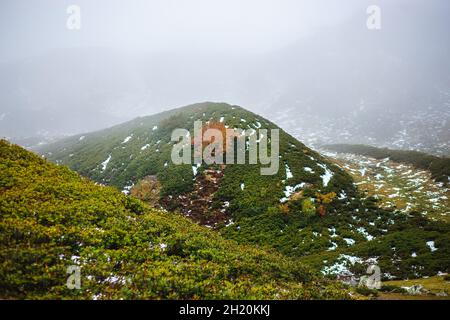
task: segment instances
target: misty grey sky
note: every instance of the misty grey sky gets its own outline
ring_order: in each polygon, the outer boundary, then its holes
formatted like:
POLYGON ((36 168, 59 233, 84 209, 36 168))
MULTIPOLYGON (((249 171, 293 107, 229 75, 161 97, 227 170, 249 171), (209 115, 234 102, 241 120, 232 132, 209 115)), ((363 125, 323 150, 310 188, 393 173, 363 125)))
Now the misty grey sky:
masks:
POLYGON ((349 138, 367 137, 356 142, 408 141, 403 134, 417 127, 418 146, 427 144, 421 139, 426 136, 437 145, 447 144, 450 121, 450 36, 450 0, 117 0, 0 0, 0 137, 49 137, 93 131, 134 118, 202 101, 219 101, 239 105, 269 118, 303 139, 309 133, 312 141, 341 142, 349 138), (368 5, 378 5, 381 9, 381 30, 373 31, 366 27, 368 5), (69 5, 78 5, 81 9, 81 30, 73 31, 66 27, 69 5))
POLYGON ((298 40, 299 38, 312 35, 315 30, 342 22, 359 9, 362 19, 365 18, 361 0, 348 0, 344 1, 328 0, 307 1, 303 0, 161 0, 135 0, 131 1, 111 0, 40 0, 36 1, 20 0, 2 0, 0 4, 0 61, 15 59, 37 54, 56 48, 95 46, 96 47, 113 47, 130 50, 149 51, 221 51, 226 50, 240 54, 274 50, 298 40), (82 27, 80 31, 71 31, 66 28, 67 7, 73 4, 79 5, 81 9, 82 27))

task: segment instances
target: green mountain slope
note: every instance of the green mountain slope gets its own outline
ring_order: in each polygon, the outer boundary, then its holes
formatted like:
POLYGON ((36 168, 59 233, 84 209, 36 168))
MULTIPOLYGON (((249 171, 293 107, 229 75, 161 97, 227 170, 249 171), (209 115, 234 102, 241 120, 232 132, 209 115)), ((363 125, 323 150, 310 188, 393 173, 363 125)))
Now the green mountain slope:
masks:
POLYGON ((261 128, 270 129, 279 127, 269 121, 240 107, 214 103, 203 103, 189 106, 153 116, 136 119, 125 124, 94 133, 76 136, 48 146, 39 151, 52 161, 66 164, 78 172, 98 182, 114 186, 155 204, 169 210, 176 210, 201 224, 216 228, 223 236, 241 243, 274 248, 285 255, 299 258, 327 274, 335 274, 344 268, 333 268, 345 254, 353 254, 359 262, 347 268, 360 275, 365 272, 365 267, 377 260, 381 264, 384 278, 426 276, 449 271, 450 247, 450 231, 448 224, 434 223, 413 212, 402 213, 379 208, 375 199, 360 194, 351 177, 343 170, 280 129, 280 170, 275 176, 261 176, 260 165, 201 166, 193 169, 191 165, 176 166, 169 161, 172 145, 170 138, 173 128, 192 128, 195 120, 209 121, 222 124, 231 128, 256 129, 261 128), (431 251, 426 244, 431 241, 438 246, 439 250, 431 251), (420 258, 412 259, 411 254, 424 251, 420 258), (402 255, 395 251, 397 241, 402 248, 402 255), (411 235, 409 240, 404 234, 411 235), (155 196, 160 199, 155 203, 155 196))
MULTIPOLYGON (((161 185, 160 195, 165 208, 181 210, 185 213, 198 211, 202 214, 207 211, 225 211, 229 219, 236 219, 263 214, 271 207, 278 207, 282 198, 302 190, 306 198, 315 198, 317 192, 324 194, 332 192, 349 196, 355 196, 355 189, 350 178, 345 172, 280 129, 280 163, 278 174, 271 176, 261 176, 260 171, 261 165, 227 165, 223 168, 211 167, 216 171, 222 171, 209 205, 196 207, 190 206, 183 207, 183 197, 192 198, 196 180, 204 178, 204 172, 212 168, 205 165, 194 169, 189 165, 174 165, 170 158, 173 144, 170 140, 172 131, 177 128, 188 129, 193 137, 194 120, 199 120, 220 123, 230 128, 251 129, 279 129, 273 123, 240 107, 217 103, 203 103, 193 105, 152 116, 141 118, 98 132, 72 137, 38 150, 51 161, 68 165, 73 170, 98 182, 128 190, 146 176, 156 175, 161 185)), ((218 222, 213 220, 210 224, 218 222)))
POLYGON ((295 260, 223 239, 220 235, 195 224, 179 215, 156 210, 110 187, 98 186, 65 167, 52 164, 21 148, 0 140, 0 299, 21 298, 141 299, 204 298, 247 298, 270 299, 349 298, 348 293, 335 283, 324 280, 295 260), (81 290, 70 290, 66 287, 67 267, 71 265, 81 266, 81 290))

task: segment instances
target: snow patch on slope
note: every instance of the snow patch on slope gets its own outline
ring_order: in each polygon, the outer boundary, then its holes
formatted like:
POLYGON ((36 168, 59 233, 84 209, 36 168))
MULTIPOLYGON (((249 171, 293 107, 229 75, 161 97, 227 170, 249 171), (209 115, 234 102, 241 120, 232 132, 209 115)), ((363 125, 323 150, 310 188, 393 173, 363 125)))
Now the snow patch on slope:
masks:
POLYGON ((133 134, 131 134, 131 135, 126 137, 123 141, 122 144, 124 144, 130 141, 133 136, 133 134))
POLYGON ((102 167, 102 171, 106 170, 107 166, 111 159, 111 155, 109 155, 107 159, 103 162, 101 163, 102 167))
POLYGON ((318 166, 319 166, 325 170, 325 173, 322 175, 321 176, 323 182, 323 186, 326 187, 328 186, 328 184, 333 176, 333 172, 324 164, 318 164, 318 166))

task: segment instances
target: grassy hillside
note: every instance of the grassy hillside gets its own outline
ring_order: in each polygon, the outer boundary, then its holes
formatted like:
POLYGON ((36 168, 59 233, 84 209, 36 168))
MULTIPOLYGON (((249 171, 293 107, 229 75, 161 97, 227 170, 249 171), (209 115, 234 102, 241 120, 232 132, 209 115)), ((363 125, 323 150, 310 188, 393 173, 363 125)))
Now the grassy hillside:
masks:
POLYGON ((113 186, 126 192, 147 176, 156 176, 160 186, 161 205, 170 210, 178 209, 185 213, 225 212, 229 219, 237 220, 244 217, 251 217, 266 213, 269 208, 278 208, 282 203, 282 199, 296 196, 300 202, 314 202, 318 193, 325 195, 332 192, 350 197, 356 196, 352 180, 348 174, 280 129, 280 153, 279 170, 276 175, 264 176, 260 174, 261 164, 253 165, 248 164, 248 151, 246 157, 247 161, 245 165, 208 166, 204 163, 198 168, 194 168, 190 165, 173 165, 170 156, 173 144, 170 140, 172 131, 177 128, 188 129, 193 137, 194 120, 201 120, 205 123, 218 123, 230 128, 250 130, 279 128, 269 121, 238 106, 233 106, 223 103, 200 103, 152 116, 141 118, 98 132, 72 137, 45 147, 39 150, 45 157, 54 162, 65 164, 82 175, 101 183, 113 186), (212 189, 211 202, 206 206, 190 206, 182 207, 183 199, 197 197, 196 182, 204 177, 206 172, 212 169, 220 172, 220 178, 212 189))
POLYGON ((403 163, 410 164, 418 169, 429 170, 436 181, 441 182, 448 185, 450 181, 450 158, 446 157, 439 157, 416 151, 404 150, 395 150, 364 145, 355 145, 338 144, 334 145, 328 145, 323 147, 332 151, 357 154, 372 157, 376 159, 381 159, 388 158, 392 161, 403 163))
POLYGON ((99 132, 76 136, 46 147, 40 151, 52 161, 66 164, 83 175, 125 191, 132 190, 132 194, 155 203, 155 193, 161 198, 156 203, 166 209, 179 211, 198 223, 217 229, 224 236, 240 243, 273 248, 287 256, 298 258, 326 274, 334 275, 345 269, 340 267, 343 255, 353 255, 359 262, 346 268, 359 275, 363 274, 368 264, 379 261, 385 279, 434 275, 438 272, 449 271, 450 243, 450 229, 446 223, 433 223, 413 212, 397 212, 392 209, 381 209, 375 199, 360 194, 351 177, 341 168, 295 139, 280 129, 280 171, 274 176, 260 176, 260 165, 250 165, 202 166, 193 168, 189 165, 176 166, 170 162, 171 143, 170 138, 172 130, 176 128, 192 129, 194 120, 208 121, 225 125, 231 128, 253 129, 278 127, 269 121, 240 107, 214 103, 202 103, 139 119, 99 132), (431 252, 426 243, 432 241, 439 249, 431 252), (402 248, 400 256, 397 250, 397 246, 402 248), (418 254, 417 258, 410 257, 414 253, 418 254))
POLYGON ((295 260, 223 239, 220 235, 195 224, 179 215, 153 209, 139 201, 122 194, 114 188, 99 186, 65 167, 50 163, 19 147, 2 140, 0 146, 0 299, 42 298, 119 299, 173 299, 177 298, 206 299, 300 299, 349 298, 348 293, 335 283, 323 280, 312 271, 295 260), (66 286, 66 268, 71 265, 81 266, 81 290, 69 290, 66 286))

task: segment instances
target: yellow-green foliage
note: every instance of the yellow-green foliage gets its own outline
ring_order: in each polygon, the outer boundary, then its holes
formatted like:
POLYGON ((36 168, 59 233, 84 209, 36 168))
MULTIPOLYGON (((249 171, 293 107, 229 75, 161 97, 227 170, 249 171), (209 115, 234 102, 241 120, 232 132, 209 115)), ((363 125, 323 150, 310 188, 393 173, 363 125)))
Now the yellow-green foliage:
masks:
POLYGON ((316 197, 317 201, 321 204, 330 204, 336 196, 336 193, 334 192, 329 192, 331 193, 324 194, 316 193, 316 197))
POLYGON ((302 201, 302 211, 304 214, 311 215, 315 214, 316 209, 314 203, 310 200, 312 199, 308 198, 302 201))
POLYGON ((348 298, 348 293, 335 283, 324 280, 296 261, 275 253, 237 244, 233 241, 224 240, 220 235, 199 226, 178 215, 155 210, 134 199, 121 194, 113 188, 98 186, 66 168, 49 163, 19 147, 2 140, 0 146, 0 299, 16 298, 41 299, 57 298, 76 299, 109 298, 114 299, 165 299, 180 298, 271 299, 348 298), (67 267, 74 264, 81 265, 81 290, 70 290, 66 287, 67 267))

